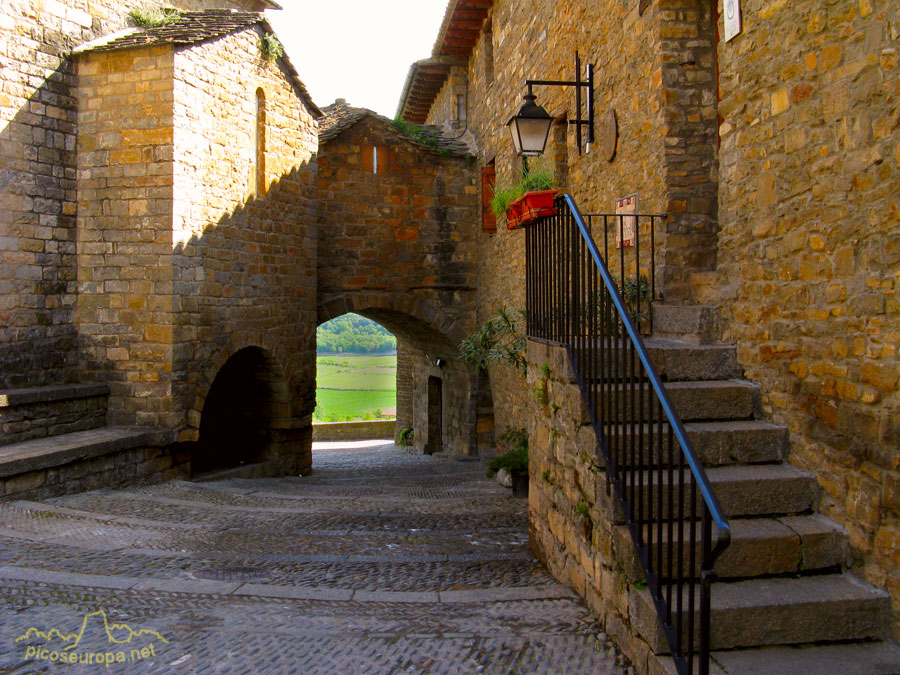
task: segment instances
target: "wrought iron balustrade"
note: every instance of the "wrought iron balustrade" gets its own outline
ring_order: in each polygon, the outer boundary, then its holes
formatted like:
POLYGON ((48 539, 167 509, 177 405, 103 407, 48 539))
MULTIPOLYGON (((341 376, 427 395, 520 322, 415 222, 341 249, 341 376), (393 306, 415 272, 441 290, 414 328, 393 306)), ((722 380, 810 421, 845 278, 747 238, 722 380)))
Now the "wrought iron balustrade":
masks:
POLYGON ((621 258, 619 279, 613 278, 593 238, 589 226, 568 194, 556 198, 557 214, 526 226, 527 336, 566 344, 597 438, 608 481, 621 505, 658 615, 680 673, 708 673, 710 644, 710 596, 716 560, 730 543, 730 527, 703 468, 693 450, 640 335, 641 302, 629 303, 624 296, 627 265, 621 258))
POLYGON ((594 213, 582 215, 594 240, 624 299, 641 333, 648 334, 652 332, 652 302, 659 299, 656 286, 656 249, 655 244, 657 227, 665 224, 666 214, 622 214, 594 213))

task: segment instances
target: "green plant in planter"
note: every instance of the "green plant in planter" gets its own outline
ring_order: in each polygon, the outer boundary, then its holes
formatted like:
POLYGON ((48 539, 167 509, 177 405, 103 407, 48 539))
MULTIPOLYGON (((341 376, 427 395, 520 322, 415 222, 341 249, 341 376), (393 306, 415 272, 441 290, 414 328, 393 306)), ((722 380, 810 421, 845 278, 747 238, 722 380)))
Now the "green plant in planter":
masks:
POLYGON ((475 368, 476 372, 487 369, 490 362, 508 363, 524 373, 527 365, 525 356, 526 340, 524 333, 525 314, 524 310, 511 310, 504 307, 497 310, 497 315, 487 321, 471 336, 460 343, 459 349, 463 362, 475 368))
POLYGON ((508 428, 501 437, 506 446, 510 448, 507 452, 492 459, 488 466, 487 477, 493 477, 502 467, 511 473, 518 472, 528 472, 528 435, 525 428, 508 428))
POLYGON ((408 446, 412 443, 414 436, 414 432, 413 428, 409 427, 404 427, 397 435, 396 443, 399 447, 404 448, 408 446))
POLYGON ((555 187, 552 173, 549 168, 540 165, 531 168, 516 181, 500 184, 494 187, 491 203, 491 209, 497 217, 505 217, 511 203, 522 197, 527 192, 549 190, 555 187))

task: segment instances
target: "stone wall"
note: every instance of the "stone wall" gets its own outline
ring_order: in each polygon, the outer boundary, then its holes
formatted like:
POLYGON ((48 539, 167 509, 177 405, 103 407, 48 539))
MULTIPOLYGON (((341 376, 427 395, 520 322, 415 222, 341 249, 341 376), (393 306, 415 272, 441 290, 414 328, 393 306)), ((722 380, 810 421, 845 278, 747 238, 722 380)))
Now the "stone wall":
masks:
POLYGON ((112 423, 157 426, 178 431, 179 442, 197 441, 206 395, 221 367, 238 351, 252 346, 267 365, 260 381, 267 391, 267 447, 261 456, 283 472, 307 469, 315 381, 316 229, 314 219, 315 123, 280 66, 261 58, 257 28, 177 51, 170 46, 83 54, 78 63, 82 84, 79 112, 79 274, 78 319, 86 378, 111 385, 109 418, 112 423), (257 164, 266 168, 256 195, 255 133, 265 133, 265 149, 257 164), (257 124, 257 96, 261 90, 265 99, 264 124, 257 124))
POLYGON ((78 173, 78 284, 77 307, 82 376, 89 381, 109 383, 111 390, 109 415, 113 423, 174 426, 176 422, 171 403, 172 348, 174 316, 172 277, 171 203, 173 180, 172 143, 173 139, 172 110, 174 54, 170 46, 85 54, 78 61, 79 92, 77 161, 78 173))
POLYGON ((206 394, 220 368, 237 350, 251 346, 264 349, 274 361, 289 397, 289 407, 278 410, 277 417, 308 419, 314 407, 315 383, 316 275, 317 233, 314 198, 317 144, 315 122, 292 86, 282 64, 269 62, 260 52, 260 27, 176 52, 174 80, 174 199, 172 237, 176 325, 173 337, 174 353, 175 406, 187 414, 181 440, 195 440, 206 394), (257 159, 256 135, 264 127, 264 151, 257 159), (264 121, 258 128, 257 97, 264 97, 264 121), (257 192, 256 166, 265 169, 257 192))
POLYGON ((872 583, 889 590, 900 613, 900 530, 897 525, 900 510, 900 408, 898 347, 900 343, 900 213, 897 206, 900 193, 900 71, 897 38, 900 33, 900 16, 896 4, 880 0, 774 3, 752 0, 743 2, 743 33, 729 43, 719 43, 721 142, 719 208, 722 230, 719 240, 719 296, 724 340, 737 343, 739 360, 749 378, 762 386, 765 414, 791 429, 791 461, 816 472, 822 489, 822 511, 848 528, 856 557, 856 571, 872 583))
POLYGON ((410 376, 411 390, 398 389, 398 428, 413 426, 415 447, 421 452, 435 444, 428 434, 428 377, 442 378, 444 407, 442 447, 455 452, 475 452, 475 425, 469 414, 472 391, 470 375, 458 360, 457 343, 473 331, 476 273, 477 193, 474 168, 464 156, 437 152, 413 142, 385 119, 364 113, 359 120, 322 144, 318 158, 319 232, 324 245, 320 248, 318 288, 320 322, 353 311, 379 322, 398 337, 398 378, 410 376), (435 365, 439 358, 447 363, 443 368, 435 365))
MULTIPOLYGON (((641 15, 638 3, 607 0, 598 4, 572 0, 542 5, 534 11, 522 12, 520 2, 497 0, 488 19, 492 32, 485 32, 470 53, 468 67, 468 129, 477 148, 478 166, 495 161, 498 183, 508 182, 522 169, 504 124, 522 103, 524 79, 573 79, 575 50, 579 50, 583 63, 596 65, 595 106, 597 140, 589 152, 579 153, 574 128, 560 124, 553 132, 545 161, 584 213, 613 213, 616 198, 636 194, 640 213, 671 212, 667 221, 660 221, 656 234, 658 291, 668 302, 707 301, 715 262, 716 200, 714 61, 713 26, 709 4, 687 1, 654 3, 641 15), (609 162, 600 151, 601 122, 608 110, 615 110, 618 122, 618 140, 615 158, 609 162)), ((479 234, 478 320, 488 319, 499 306, 524 309, 524 232, 506 230, 501 223, 496 234, 479 234)), ((490 368, 498 431, 526 425, 527 393, 520 375, 502 366, 490 368)), ((560 122, 574 117, 574 88, 536 87, 537 100, 560 122)), ((437 97, 428 122, 443 123, 455 91, 449 80, 437 97)))
POLYGON ((370 420, 366 421, 317 423, 313 425, 313 441, 352 441, 386 439, 394 440, 398 430, 396 420, 370 420))
MULTIPOLYGON (((0 100, 0 154, 4 167, 4 179, 0 189, 0 206, 7 215, 7 227, 0 235, 0 388, 76 380, 78 367, 74 316, 76 299, 76 101, 74 64, 70 56, 72 48, 128 25, 127 11, 152 4, 144 0, 6 0, 0 10, 0 51, 4 62, 0 100)), ((214 6, 261 10, 262 5, 254 0, 178 0, 159 4, 191 10, 214 6)))
POLYGON ((529 502, 530 546, 535 554, 558 580, 571 586, 586 602, 638 673, 658 672, 659 660, 652 656, 650 647, 638 634, 639 619, 631 614, 639 605, 633 596, 641 591, 642 572, 615 497, 607 493, 605 472, 593 429, 565 347, 556 343, 528 340, 528 384, 533 389, 547 390, 543 402, 532 396, 529 405, 529 502))

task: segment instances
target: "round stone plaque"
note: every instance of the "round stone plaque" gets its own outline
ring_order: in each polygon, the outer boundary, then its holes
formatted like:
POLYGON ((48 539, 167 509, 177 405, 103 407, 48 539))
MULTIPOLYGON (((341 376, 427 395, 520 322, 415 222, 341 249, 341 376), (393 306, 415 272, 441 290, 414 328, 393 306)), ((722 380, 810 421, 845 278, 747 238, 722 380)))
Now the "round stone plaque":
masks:
POLYGON ((614 158, 616 153, 618 134, 616 113, 614 109, 610 109, 605 114, 601 123, 600 136, 600 149, 604 157, 611 162, 614 158))

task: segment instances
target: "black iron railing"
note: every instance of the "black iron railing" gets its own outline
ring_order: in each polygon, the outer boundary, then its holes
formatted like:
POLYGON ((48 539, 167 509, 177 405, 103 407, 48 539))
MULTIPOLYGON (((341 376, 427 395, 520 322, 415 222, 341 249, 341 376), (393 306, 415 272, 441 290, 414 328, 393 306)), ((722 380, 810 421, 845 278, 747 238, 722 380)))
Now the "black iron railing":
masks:
POLYGON ((682 424, 655 369, 621 290, 604 262, 585 221, 569 195, 557 197, 558 214, 526 226, 527 298, 527 333, 531 337, 561 342, 568 347, 596 435, 608 479, 619 501, 646 578, 647 585, 680 673, 708 673, 710 644, 710 586, 715 577, 714 563, 730 542, 730 528, 707 477, 690 444, 682 424))
POLYGON ((590 233, 602 255, 637 326, 642 334, 652 333, 652 301, 657 300, 655 242, 656 228, 665 222, 666 214, 612 214, 597 213, 582 215, 590 233))

